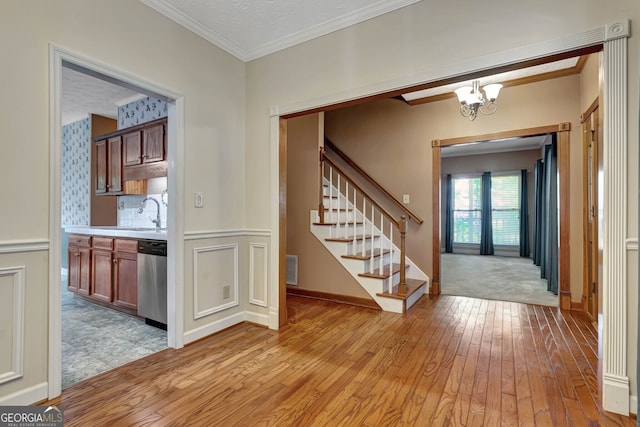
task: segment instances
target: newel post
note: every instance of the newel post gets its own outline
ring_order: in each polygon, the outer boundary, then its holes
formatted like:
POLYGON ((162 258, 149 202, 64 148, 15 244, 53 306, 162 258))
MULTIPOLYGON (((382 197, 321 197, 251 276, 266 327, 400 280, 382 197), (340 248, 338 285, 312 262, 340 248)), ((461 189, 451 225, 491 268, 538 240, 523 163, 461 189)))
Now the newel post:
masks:
POLYGON ((407 293, 406 282, 406 269, 405 260, 406 256, 405 249, 405 241, 407 226, 408 221, 406 215, 401 215, 399 224, 400 240, 400 280, 398 286, 398 295, 404 295, 407 293))
POLYGON ((324 172, 324 148, 320 146, 319 151, 319 199, 318 203, 319 203, 318 207, 319 223, 324 223, 324 194, 323 190, 324 186, 323 182, 324 172))

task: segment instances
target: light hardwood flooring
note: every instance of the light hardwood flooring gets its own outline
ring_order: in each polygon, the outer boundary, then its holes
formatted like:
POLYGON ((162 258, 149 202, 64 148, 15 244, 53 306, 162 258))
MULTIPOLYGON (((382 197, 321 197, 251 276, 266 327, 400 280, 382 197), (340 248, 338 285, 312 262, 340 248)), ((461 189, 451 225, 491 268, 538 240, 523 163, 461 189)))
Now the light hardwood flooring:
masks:
POLYGON ((240 324, 178 350, 168 349, 65 389, 61 398, 47 403, 64 405, 65 426, 171 426, 294 425, 394 426, 399 425, 436 426, 456 425, 483 426, 515 425, 558 426, 636 425, 633 419, 603 412, 597 400, 597 334, 583 315, 554 308, 452 296, 424 297, 404 315, 298 297, 288 297, 289 324, 277 332, 247 323, 240 324))

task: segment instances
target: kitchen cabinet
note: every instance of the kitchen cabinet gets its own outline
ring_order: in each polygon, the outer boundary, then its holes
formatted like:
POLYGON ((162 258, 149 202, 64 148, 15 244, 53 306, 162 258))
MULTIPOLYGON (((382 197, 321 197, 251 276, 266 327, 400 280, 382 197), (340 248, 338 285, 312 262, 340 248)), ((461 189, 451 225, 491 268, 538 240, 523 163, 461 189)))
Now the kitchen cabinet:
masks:
POLYGON ((114 260, 112 251, 113 245, 113 238, 97 237, 94 236, 92 240, 93 241, 91 254, 92 276, 90 297, 101 301, 109 303, 113 301, 113 264, 114 260))
POLYGON ((68 290, 74 292, 84 295, 89 295, 90 289, 91 269, 90 252, 91 236, 71 234, 69 237, 68 254, 68 290))
POLYGON ((121 194, 123 190, 122 185, 122 136, 117 136, 97 141, 96 142, 96 177, 95 190, 96 194, 121 194))
POLYGON ((138 296, 137 281, 137 240, 115 239, 113 280, 114 288, 114 304, 123 307, 133 310, 137 310, 137 300, 138 296))
POLYGON ((68 290, 84 297, 91 301, 133 315, 137 314, 138 302, 137 239, 76 234, 71 234, 69 240, 69 275, 68 290))
POLYGON ((160 123, 131 132, 123 135, 123 159, 124 167, 133 166, 158 162, 165 160, 165 125, 160 123))

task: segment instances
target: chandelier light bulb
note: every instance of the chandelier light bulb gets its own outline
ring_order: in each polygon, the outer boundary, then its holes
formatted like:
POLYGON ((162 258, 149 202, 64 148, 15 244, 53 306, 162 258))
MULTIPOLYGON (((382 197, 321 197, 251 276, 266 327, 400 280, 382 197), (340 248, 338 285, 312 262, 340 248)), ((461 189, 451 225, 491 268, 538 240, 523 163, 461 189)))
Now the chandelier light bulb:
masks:
POLYGON ((495 102, 503 85, 501 84, 490 84, 483 87, 484 94, 479 88, 479 81, 475 80, 472 86, 464 86, 455 90, 460 106, 460 111, 463 116, 468 118, 473 121, 477 116, 478 112, 487 115, 495 113, 497 106, 495 102))

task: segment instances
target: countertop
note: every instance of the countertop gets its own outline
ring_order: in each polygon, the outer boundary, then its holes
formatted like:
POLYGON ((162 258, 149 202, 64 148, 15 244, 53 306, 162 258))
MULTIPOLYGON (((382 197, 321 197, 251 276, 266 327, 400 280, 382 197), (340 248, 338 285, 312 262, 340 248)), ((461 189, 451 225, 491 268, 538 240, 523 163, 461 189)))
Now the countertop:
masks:
POLYGON ((73 227, 66 227, 65 231, 69 233, 94 235, 116 237, 132 238, 158 240, 167 240, 167 230, 165 229, 158 231, 152 228, 128 227, 106 226, 89 226, 83 227, 75 226, 73 227))

